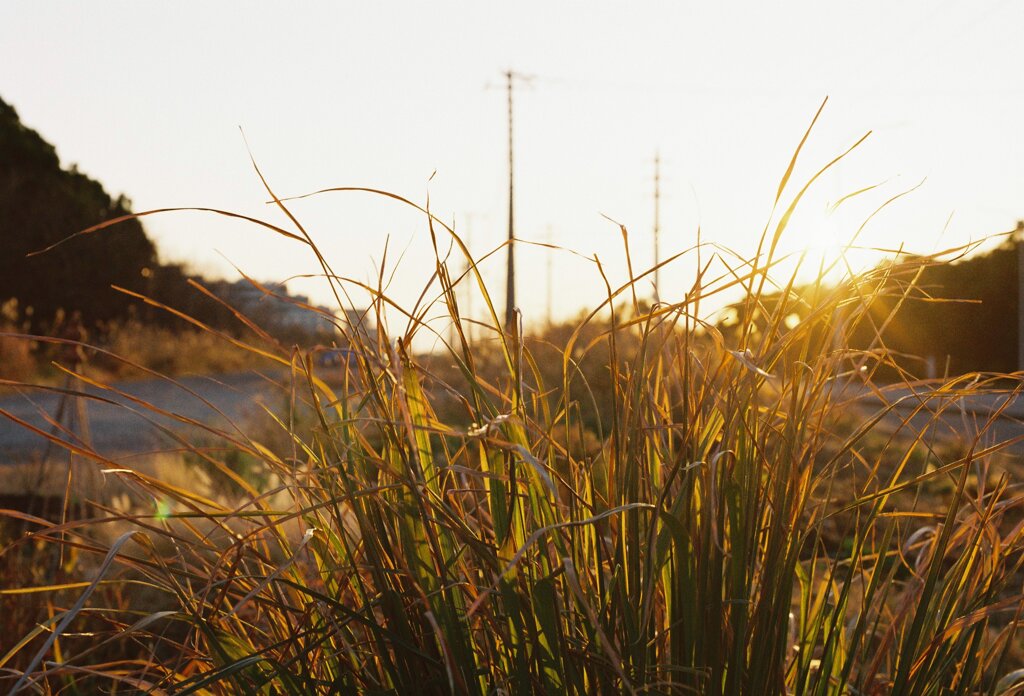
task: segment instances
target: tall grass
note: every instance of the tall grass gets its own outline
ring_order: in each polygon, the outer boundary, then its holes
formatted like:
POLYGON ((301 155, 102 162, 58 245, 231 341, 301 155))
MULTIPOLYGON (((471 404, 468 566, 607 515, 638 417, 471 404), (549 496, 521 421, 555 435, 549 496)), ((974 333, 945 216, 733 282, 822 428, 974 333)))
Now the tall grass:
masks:
MULTIPOLYGON (((0 655, 11 692, 262 694, 407 693, 995 694, 1018 690, 1022 515, 1012 474, 990 475, 1009 443, 993 442, 986 422, 948 447, 936 439, 959 399, 995 385, 994 377, 979 375, 882 387, 872 377, 889 359, 884 344, 885 318, 870 314, 871 299, 882 293, 909 293, 918 264, 894 262, 833 285, 777 281, 777 245, 805 188, 788 193, 798 149, 778 188, 779 213, 756 257, 743 261, 706 244, 687 252, 701 257, 691 289, 675 302, 646 306, 638 297, 651 272, 632 274, 568 334, 542 340, 503 330, 482 276, 460 237, 423 210, 437 256, 431 284, 455 329, 441 356, 417 357, 410 349, 434 304, 403 311, 380 288, 368 287, 380 328, 375 336, 350 330, 354 359, 329 386, 305 355, 274 350, 254 332, 251 343, 232 339, 288 369, 287 389, 310 408, 314 423, 302 428, 280 413, 275 437, 218 431, 224 445, 263 467, 261 489, 232 469, 223 450, 192 446, 193 457, 232 482, 232 502, 164 484, 78 447, 75 453, 127 480, 143 499, 164 501, 170 512, 123 511, 63 525, 28 519, 31 534, 4 549, 8 559, 31 543, 74 551, 86 570, 63 581, 2 590, 19 601, 46 597, 38 625, 0 655), (488 336, 470 344, 457 290, 472 283, 489 312, 488 336), (742 290, 741 321, 730 328, 707 322, 701 306, 742 290), (867 352, 846 349, 844 336, 864 324, 875 327, 878 343, 867 352), (408 318, 404 334, 390 334, 386 315, 408 318), (101 544, 95 530, 107 526, 124 534, 101 544)), ((254 221, 308 245, 340 300, 355 282, 337 276, 285 202, 273 196, 292 228, 254 221)))

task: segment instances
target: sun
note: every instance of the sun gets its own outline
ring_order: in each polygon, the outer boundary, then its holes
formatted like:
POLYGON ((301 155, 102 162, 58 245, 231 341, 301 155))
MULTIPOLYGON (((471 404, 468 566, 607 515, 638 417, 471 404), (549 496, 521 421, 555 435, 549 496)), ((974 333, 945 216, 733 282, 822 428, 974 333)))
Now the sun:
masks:
POLYGON ((804 280, 824 276, 828 280, 835 280, 856 273, 879 260, 879 253, 863 248, 858 242, 860 223, 851 216, 832 206, 816 210, 804 210, 799 217, 792 220, 785 230, 779 244, 780 254, 788 255, 793 263, 798 266, 799 276, 804 280))

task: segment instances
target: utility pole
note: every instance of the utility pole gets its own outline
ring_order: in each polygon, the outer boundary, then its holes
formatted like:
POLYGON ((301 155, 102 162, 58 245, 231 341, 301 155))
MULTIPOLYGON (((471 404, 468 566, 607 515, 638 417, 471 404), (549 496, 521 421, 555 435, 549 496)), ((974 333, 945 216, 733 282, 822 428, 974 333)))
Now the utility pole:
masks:
POLYGON ((466 233, 463 240, 465 245, 470 252, 469 258, 466 259, 465 266, 466 287, 465 294, 465 315, 469 320, 466 324, 465 330, 468 343, 472 346, 473 342, 473 327, 472 300, 475 285, 474 280, 471 274, 472 270, 471 264, 476 261, 472 258, 471 242, 472 230, 472 224, 473 214, 466 214, 466 233))
POLYGON ((1019 220, 1016 227, 1015 236, 1018 263, 1017 267, 1018 277, 1018 332, 1017 339, 1018 361, 1018 370, 1024 370, 1024 220, 1019 220))
MULTIPOLYGON (((450 331, 450 344, 454 346, 458 345, 459 333, 457 323, 463 323, 463 334, 471 347, 473 343, 472 300, 473 289, 472 266, 471 252, 464 261, 461 273, 456 282, 466 281, 461 285, 457 285, 453 290, 457 301, 460 295, 464 297, 464 303, 459 309, 459 316, 453 316, 450 331)), ((466 230, 462 240, 468 250, 470 250, 472 221, 473 214, 469 213, 465 215, 466 225, 466 230)))
POLYGON ((653 233, 654 255, 655 272, 654 275, 654 302, 660 301, 659 289, 660 269, 657 267, 660 261, 660 153, 656 152, 654 160, 654 212, 653 233))
POLYGON ((513 87, 516 74, 509 69, 505 74, 507 87, 508 117, 508 144, 509 188, 508 232, 507 265, 506 308, 505 316, 506 330, 511 333, 515 327, 515 281, 514 236, 514 172, 513 149, 513 87))
POLYGON ((508 142, 509 188, 508 243, 507 270, 506 307, 505 323, 507 331, 511 333, 516 327, 515 312, 516 308, 515 297, 514 227, 514 171, 513 148, 513 88, 516 80, 525 81, 530 77, 508 69, 504 74, 506 81, 508 108, 508 142))
MULTIPOLYGON (((552 264, 553 250, 549 248, 546 250, 547 256, 547 292, 546 303, 547 301, 546 316, 547 326, 550 328, 553 324, 553 268, 552 264)), ((547 231, 547 241, 549 245, 552 243, 552 228, 548 224, 547 231)))

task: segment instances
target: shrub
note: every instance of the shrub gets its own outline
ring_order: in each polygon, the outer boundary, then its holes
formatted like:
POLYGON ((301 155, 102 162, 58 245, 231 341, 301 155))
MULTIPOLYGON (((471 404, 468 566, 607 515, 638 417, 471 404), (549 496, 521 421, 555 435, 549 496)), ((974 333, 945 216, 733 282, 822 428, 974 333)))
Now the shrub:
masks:
POLYGON ((12 299, 0 305, 0 379, 6 379, 14 381, 26 381, 32 379, 36 374, 31 342, 16 335, 23 333, 20 318, 17 301, 12 299))

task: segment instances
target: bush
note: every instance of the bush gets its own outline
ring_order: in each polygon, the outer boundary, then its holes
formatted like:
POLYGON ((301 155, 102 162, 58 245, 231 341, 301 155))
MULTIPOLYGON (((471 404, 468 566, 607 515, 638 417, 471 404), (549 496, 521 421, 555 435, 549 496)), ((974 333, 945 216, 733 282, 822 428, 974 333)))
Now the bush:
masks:
POLYGON ((132 320, 111 325, 106 332, 105 343, 106 353, 92 356, 91 363, 111 377, 129 377, 141 375, 140 366, 170 376, 190 374, 225 374, 252 368, 265 363, 258 355, 232 344, 223 337, 210 332, 184 326, 168 328, 132 320))
POLYGON ((33 344, 26 339, 4 334, 20 334, 24 333, 17 301, 12 299, 0 305, 0 378, 15 381, 29 381, 36 376, 35 361, 32 355, 33 344))

